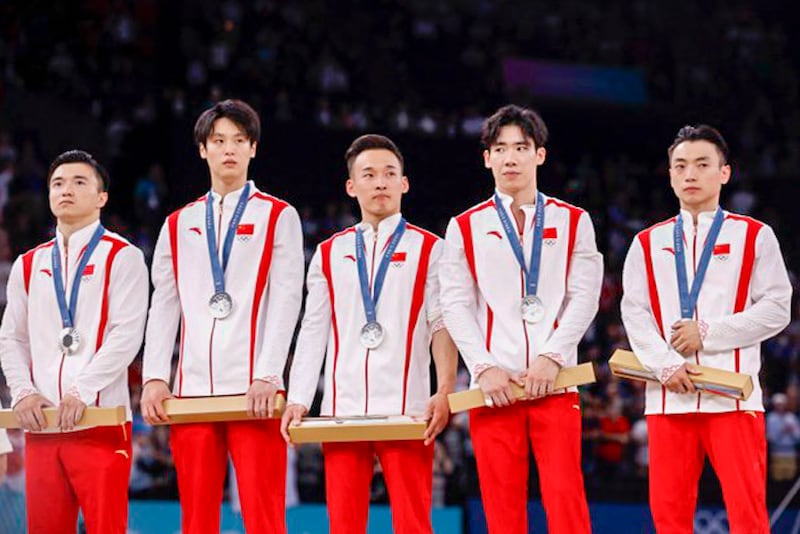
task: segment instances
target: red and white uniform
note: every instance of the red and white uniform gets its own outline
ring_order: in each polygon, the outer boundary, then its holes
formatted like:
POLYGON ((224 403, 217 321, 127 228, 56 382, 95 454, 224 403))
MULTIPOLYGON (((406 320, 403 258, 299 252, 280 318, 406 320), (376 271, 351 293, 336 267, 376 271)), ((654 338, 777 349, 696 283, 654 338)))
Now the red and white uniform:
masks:
MULTIPOLYGON (((657 528, 691 532, 697 482, 705 454, 709 455, 723 487, 732 532, 767 532, 765 500, 766 452, 762 397, 758 376, 760 368, 760 343, 781 331, 790 321, 791 287, 776 237, 769 226, 752 218, 726 213, 696 305, 694 318, 700 327, 703 349, 687 359, 674 350, 669 343, 671 325, 681 319, 674 254, 673 232, 676 216, 638 233, 624 262, 622 316, 631 346, 640 361, 664 382, 686 362, 752 375, 754 390, 746 402, 708 394, 675 394, 655 382, 647 385, 645 412, 648 416, 651 448, 651 504, 657 528), (744 455, 752 460, 742 462, 744 455)), ((686 270, 690 286, 715 212, 699 213, 696 228, 691 214, 683 210, 686 270)))
MULTIPOLYGON (((213 319, 207 304, 215 291, 206 237, 206 195, 170 215, 163 225, 154 254, 152 269, 154 289, 146 334, 143 371, 144 381, 159 379, 169 383, 176 336, 180 324, 180 353, 172 392, 179 397, 245 394, 255 379, 267 380, 282 388, 282 376, 301 303, 304 266, 301 224, 296 210, 286 202, 258 191, 251 181, 249 202, 239 223, 225 275, 225 290, 233 299, 232 313, 224 319, 213 319)), ((277 419, 252 422, 174 425, 170 431, 181 497, 184 532, 201 532, 210 525, 218 525, 227 452, 231 454, 236 469, 246 529, 255 532, 285 532, 284 489, 286 454, 277 419)), ((224 197, 212 192, 215 228, 220 262, 223 242, 243 188, 224 197)))
MULTIPOLYGON (((496 366, 515 374, 525 371, 538 355, 547 355, 569 367, 577 364, 577 346, 597 311, 602 278, 602 257, 596 248, 594 229, 589 216, 584 210, 545 195, 545 215, 538 292, 546 310, 545 319, 533 325, 523 321, 520 308, 525 292, 525 278, 509 244, 492 197, 449 221, 446 238, 447 245, 440 272, 445 323, 472 375, 472 386, 477 386, 477 375, 486 368, 496 366)), ((527 532, 526 502, 527 498, 528 432, 537 459, 549 528, 554 532, 572 532, 590 529, 580 465, 580 405, 574 388, 570 393, 499 409, 481 408, 470 412, 471 426, 488 524, 491 532, 527 532), (500 466, 493 457, 511 458, 500 466), (539 461, 540 454, 559 461, 539 461)), ((525 216, 524 225, 519 230, 526 263, 530 262, 535 213, 535 205, 521 206, 525 216)), ((499 193, 511 221, 515 220, 510 208, 512 197, 499 193)))
MULTIPOLYGON (((310 407, 317 387, 322 363, 325 358, 324 389, 321 414, 339 416, 384 415, 423 415, 430 396, 430 346, 433 333, 443 327, 439 302, 438 262, 442 252, 441 239, 409 223, 393 255, 376 308, 377 320, 384 328, 385 338, 380 346, 370 350, 363 347, 358 337, 366 320, 356 262, 356 227, 348 228, 320 244, 311 262, 307 279, 308 298, 290 375, 289 402, 310 407)), ((433 446, 426 447, 421 442, 392 442, 325 444, 326 487, 332 532, 362 532, 366 530, 369 490, 375 454, 380 459, 390 493, 396 532, 431 532, 430 517, 433 446)), ((366 265, 371 288, 384 252, 402 216, 397 214, 380 221, 376 232, 370 224, 361 223, 364 237, 366 265)))
MULTIPOLYGON (((64 355, 58 345, 62 323, 53 283, 52 255, 53 239, 20 256, 13 265, 8 284, 8 303, 0 330, 0 356, 14 405, 27 395, 39 393, 57 406, 65 394, 76 396, 89 406, 126 406, 130 415, 127 369, 140 348, 146 316, 148 293, 147 271, 141 251, 117 234, 106 230, 83 272, 74 323, 81 338, 79 350, 73 355, 64 355)), ((79 505, 82 509, 91 532, 125 532, 127 520, 127 483, 130 467, 130 431, 128 426, 85 428, 69 433, 47 432, 26 434, 26 484, 29 530, 43 532, 75 525, 79 505), (96 473, 98 465, 104 465, 105 473, 96 473)), ((60 246, 64 288, 68 299, 80 258, 100 221, 73 233, 67 244, 59 231, 56 235, 60 246)))
MULTIPOLYGON (((282 385, 283 372, 301 304, 304 263, 302 251, 302 231, 297 211, 286 202, 261 192, 251 183, 250 198, 237 230, 225 276, 225 289, 233 298, 232 314, 222 320, 213 319, 207 304, 215 290, 208 252, 205 226, 206 196, 171 214, 162 227, 153 258, 152 276, 155 289, 147 327, 143 375, 145 380, 160 379, 169 383, 173 350, 179 323, 181 327, 180 357, 173 390, 178 397, 244 394, 254 379, 268 379, 282 385)), ((242 189, 225 196, 223 202, 215 192, 213 204, 218 250, 221 259, 223 241, 242 189)))

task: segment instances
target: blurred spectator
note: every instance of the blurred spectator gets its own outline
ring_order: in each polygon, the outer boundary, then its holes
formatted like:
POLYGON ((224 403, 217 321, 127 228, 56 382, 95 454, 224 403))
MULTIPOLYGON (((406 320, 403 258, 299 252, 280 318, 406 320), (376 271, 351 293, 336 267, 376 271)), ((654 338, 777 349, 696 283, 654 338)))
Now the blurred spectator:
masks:
POLYGON ((770 454, 770 474, 772 479, 776 481, 787 481, 794 480, 797 474, 797 448, 800 443, 800 422, 795 414, 788 410, 788 397, 782 393, 775 393, 771 399, 773 409, 766 417, 766 431, 770 454))
POLYGON ((597 459, 597 473, 601 480, 607 480, 617 478, 622 472, 624 467, 623 462, 625 447, 629 443, 631 426, 628 419, 622 414, 622 401, 618 398, 614 398, 606 405, 606 413, 599 418, 600 434, 596 451, 597 459))
POLYGON ((635 421, 631 429, 630 438, 635 446, 634 461, 637 476, 643 478, 647 477, 649 464, 649 450, 647 432, 647 423, 646 418, 642 417, 635 421))

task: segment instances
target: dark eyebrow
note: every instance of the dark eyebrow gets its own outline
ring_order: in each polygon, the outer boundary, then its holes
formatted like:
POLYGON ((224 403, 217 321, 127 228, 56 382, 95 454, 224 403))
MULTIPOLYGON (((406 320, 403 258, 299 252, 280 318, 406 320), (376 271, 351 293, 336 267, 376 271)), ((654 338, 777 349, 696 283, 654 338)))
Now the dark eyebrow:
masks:
MULTIPOLYGON (((373 171, 373 173, 376 169, 372 166, 368 166, 361 169, 361 172, 369 171, 373 171)), ((384 166, 384 168, 390 169, 397 170, 399 167, 393 164, 389 164, 384 166)))
MULTIPOLYGON (((73 180, 74 179, 84 179, 88 180, 89 178, 90 177, 79 174, 72 175, 73 180)), ((51 182, 58 179, 64 179, 68 176, 56 175, 51 178, 51 182)))
POLYGON ((506 146, 510 145, 519 146, 530 146, 531 142, 527 140, 522 140, 524 141, 515 141, 510 143, 502 142, 497 142, 492 145, 493 146, 506 146))

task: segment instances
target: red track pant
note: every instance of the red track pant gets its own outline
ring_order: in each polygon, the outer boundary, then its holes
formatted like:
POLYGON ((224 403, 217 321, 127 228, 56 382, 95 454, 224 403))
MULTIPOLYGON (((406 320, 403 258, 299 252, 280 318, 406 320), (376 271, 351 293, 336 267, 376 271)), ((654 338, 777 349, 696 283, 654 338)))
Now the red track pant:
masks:
POLYGON ((366 533, 367 527, 371 481, 373 477, 375 456, 380 461, 389 495, 392 513, 393 531, 397 534, 432 533, 431 512, 433 456, 434 445, 425 447, 421 441, 379 441, 381 442, 325 443, 323 449, 325 462, 326 492, 331 534, 366 533))
POLYGON ((79 507, 83 512, 86 527, 89 534, 124 534, 127 529, 128 507, 128 485, 131 463, 131 425, 99 427, 74 432, 45 434, 26 433, 25 456, 27 521, 29 534, 76 534, 79 507))
POLYGON ((235 469, 245 529, 249 534, 286 533, 285 508, 286 446, 279 431, 280 420, 270 420, 172 425, 170 439, 177 474, 182 516, 182 534, 220 533, 220 512, 229 452, 235 469))
POLYGON ((475 409, 470 412, 470 429, 476 458, 483 504, 489 532, 493 534, 524 534, 528 533, 527 512, 529 469, 529 443, 532 448, 539 475, 541 491, 548 524, 548 531, 553 534, 590 532, 590 521, 581 468, 581 411, 577 392, 549 396, 539 400, 518 402, 508 407, 475 409))
POLYGON ((706 453, 720 481, 732 534, 767 534, 769 530, 766 506, 766 450, 765 427, 763 412, 741 412, 653 415, 647 416, 650 459, 649 479, 650 503, 655 526, 659 534, 692 533, 699 482, 706 453))

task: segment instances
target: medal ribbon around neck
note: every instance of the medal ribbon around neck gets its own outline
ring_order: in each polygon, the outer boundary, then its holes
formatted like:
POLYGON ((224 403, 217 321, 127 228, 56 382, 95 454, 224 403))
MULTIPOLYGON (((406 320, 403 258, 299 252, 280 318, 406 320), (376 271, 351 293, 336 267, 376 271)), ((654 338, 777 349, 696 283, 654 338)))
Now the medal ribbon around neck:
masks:
POLYGON ((243 189, 238 201, 229 225, 224 241, 222 253, 222 265, 220 262, 216 245, 216 235, 214 223, 213 204, 213 195, 211 191, 208 194, 206 202, 206 232, 208 249, 215 289, 215 293, 225 293, 225 286, 224 275, 230 256, 234 239, 238 226, 246 207, 248 201, 250 189, 250 183, 248 182, 243 189))
POLYGON ((681 312, 681 316, 684 320, 693 318, 696 305, 703 282, 708 268, 715 244, 724 221, 724 215, 722 209, 718 207, 708 234, 697 266, 697 270, 690 290, 688 286, 683 235, 683 221, 682 214, 678 215, 673 230, 674 252, 681 312))
POLYGON ((51 260, 54 287, 61 317, 63 328, 73 328, 75 320, 78 299, 79 289, 83 273, 88 263, 90 258, 100 241, 105 231, 103 225, 99 224, 93 234, 78 264, 73 280, 70 296, 69 305, 67 305, 66 294, 62 277, 61 257, 58 242, 58 238, 56 237, 52 251, 51 260))
POLYGON ((392 257, 406 229, 406 221, 402 216, 384 252, 376 275, 374 280, 372 296, 370 292, 365 255, 365 246, 362 228, 358 228, 356 232, 356 252, 357 266, 363 303, 368 323, 376 322, 376 307, 388 269, 392 257))
POLYGON ((509 243, 520 267, 525 275, 526 295, 533 296, 537 295, 542 248, 544 224, 544 198, 541 192, 537 192, 533 240, 531 246, 531 256, 530 267, 526 268, 523 249, 516 231, 505 209, 498 193, 494 195, 494 204, 509 243))

